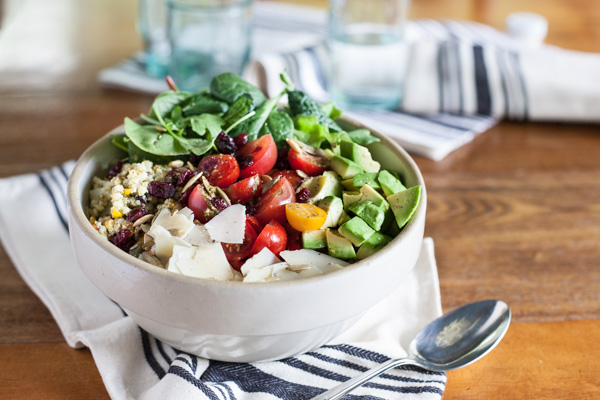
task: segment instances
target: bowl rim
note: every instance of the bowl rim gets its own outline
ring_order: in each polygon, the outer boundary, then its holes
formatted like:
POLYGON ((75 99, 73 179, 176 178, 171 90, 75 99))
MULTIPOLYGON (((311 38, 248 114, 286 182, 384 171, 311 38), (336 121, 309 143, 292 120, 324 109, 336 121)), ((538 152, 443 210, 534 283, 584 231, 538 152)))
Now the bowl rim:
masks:
POLYGON ((241 291, 250 290, 279 290, 289 287, 300 287, 339 278, 341 276, 351 274, 358 269, 369 265, 378 258, 377 255, 388 253, 395 250, 395 243, 399 242, 412 231, 417 229, 417 221, 425 218, 427 196, 425 183, 422 174, 415 161, 402 146, 387 136, 351 118, 343 116, 337 119, 358 128, 368 129, 372 134, 380 139, 383 145, 394 150, 407 165, 416 178, 416 185, 421 185, 421 197, 416 211, 411 219, 389 244, 375 254, 350 264, 344 268, 319 275, 295 280, 264 282, 225 281, 193 277, 171 272, 141 260, 119 249, 101 236, 91 225, 84 212, 81 198, 78 192, 79 182, 87 166, 93 157, 96 150, 106 142, 112 135, 124 133, 124 125, 119 125, 101 137, 86 149, 78 159, 69 179, 67 187, 67 195, 69 218, 69 225, 75 223, 81 232, 93 242, 111 255, 124 263, 149 274, 168 279, 173 279, 182 283, 195 285, 199 287, 211 287, 241 291))

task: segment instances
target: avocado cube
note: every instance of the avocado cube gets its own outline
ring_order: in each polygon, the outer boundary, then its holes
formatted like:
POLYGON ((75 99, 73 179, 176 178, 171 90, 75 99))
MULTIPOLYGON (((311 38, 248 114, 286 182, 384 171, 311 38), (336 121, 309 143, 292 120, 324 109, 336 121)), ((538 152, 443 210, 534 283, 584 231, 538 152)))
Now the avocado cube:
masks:
POLYGON ((368 183, 373 189, 381 189, 380 183, 377 179, 379 173, 364 172, 366 173, 360 173, 356 175, 352 178, 353 180, 353 185, 355 188, 359 188, 368 183))
POLYGON ((380 230, 385 220, 386 211, 383 207, 375 205, 372 201, 359 201, 352 204, 347 209, 352 212, 357 216, 361 218, 372 228, 376 231, 380 230))
POLYGON ((333 171, 326 171, 321 175, 308 178, 299 186, 298 191, 304 188, 308 189, 311 195, 307 202, 311 204, 315 204, 320 200, 328 196, 341 196, 342 188, 338 174, 333 171))
POLYGON ((356 258, 356 253, 354 248, 352 244, 349 240, 328 228, 325 232, 328 251, 328 254, 333 257, 345 260, 352 260, 356 258))
POLYGON ((361 195, 361 200, 367 200, 373 202, 375 205, 380 206, 387 210, 389 207, 389 205, 385 198, 378 192, 369 185, 367 183, 361 187, 360 191, 361 195))
POLYGON ((380 164, 373 160, 368 148, 365 147, 352 142, 342 140, 340 143, 340 152, 341 156, 349 159, 353 161, 359 165, 364 171, 369 172, 378 172, 380 169, 380 164))
POLYGON ((349 221, 352 218, 344 211, 343 210, 338 221, 338 226, 340 226, 349 221))
POLYGON ((352 244, 358 247, 364 243, 375 231, 363 220, 357 216, 351 219, 345 223, 338 229, 339 233, 352 242, 352 244))
POLYGON ((342 180, 341 185, 342 183, 343 188, 348 191, 352 191, 356 190, 356 187, 354 185, 354 179, 352 178, 347 178, 349 179, 342 180))
POLYGON ((314 230, 312 231, 306 231, 302 233, 303 248, 312 249, 321 249, 326 247, 327 245, 325 230, 314 230))
POLYGON ((410 219, 416 210, 419 203, 421 192, 421 186, 418 185, 392 195, 387 197, 399 228, 402 229, 410 219))
POLYGON ((318 202, 318 207, 322 209, 327 213, 327 217, 325 223, 320 229, 323 230, 330 227, 334 227, 338 226, 340 218, 344 209, 343 202, 341 198, 334 196, 328 196, 318 202))
POLYGON ((363 170, 360 165, 349 159, 341 156, 335 155, 330 161, 330 165, 331 169, 338 173, 343 179, 353 178, 356 174, 363 172, 363 170))
POLYGON ((361 200, 362 196, 363 195, 359 192, 346 192, 346 191, 342 193, 343 205, 345 210, 346 209, 352 204, 356 202, 361 200))
POLYGON ((358 250, 356 255, 357 259, 361 260, 375 253, 388 244, 392 239, 391 237, 385 235, 378 232, 375 232, 368 240, 363 243, 358 250))
POLYGON ((400 180, 393 175, 393 174, 386 170, 381 170, 377 176, 377 180, 383 192, 386 197, 401 191, 406 190, 406 187, 402 184, 400 180))

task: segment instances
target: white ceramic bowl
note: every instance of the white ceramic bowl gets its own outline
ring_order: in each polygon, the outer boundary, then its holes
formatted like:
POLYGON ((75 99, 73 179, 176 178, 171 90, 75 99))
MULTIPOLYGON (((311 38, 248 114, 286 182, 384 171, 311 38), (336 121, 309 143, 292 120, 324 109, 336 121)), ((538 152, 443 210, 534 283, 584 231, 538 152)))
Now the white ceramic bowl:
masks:
MULTIPOLYGON (((382 142, 369 146, 374 157, 382 166, 400 172, 407 186, 422 185, 421 201, 412 219, 391 243, 374 255, 340 270, 320 276, 294 281, 259 283, 225 282, 188 277, 172 273, 139 260, 118 249, 98 234, 88 221, 84 213, 92 177, 104 174, 107 169, 120 155, 110 142, 109 135, 123 131, 123 127, 118 127, 88 148, 78 160, 69 182, 68 193, 70 237, 77 259, 83 271, 95 286, 121 306, 136 323, 152 335, 178 349, 206 358, 225 361, 246 362, 286 358, 316 348, 328 342, 347 329, 360 318, 362 314, 397 288, 415 265, 422 244, 426 209, 426 191, 421 173, 409 155, 393 141, 375 132, 382 142)), ((360 125, 348 119, 341 122, 359 127, 360 125)))

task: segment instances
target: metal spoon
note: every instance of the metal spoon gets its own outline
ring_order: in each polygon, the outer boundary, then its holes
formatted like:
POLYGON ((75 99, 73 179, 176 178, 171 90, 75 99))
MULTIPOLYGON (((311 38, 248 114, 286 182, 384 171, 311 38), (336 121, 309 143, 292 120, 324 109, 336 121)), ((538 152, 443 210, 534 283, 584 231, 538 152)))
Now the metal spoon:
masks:
POLYGON ((410 344, 407 358, 393 359, 379 366, 365 372, 317 396, 312 400, 334 400, 340 398, 354 389, 391 368, 407 364, 414 365, 433 371, 446 371, 456 369, 467 365, 481 358, 495 347, 501 340, 508 328, 511 317, 510 309, 505 302, 498 300, 486 300, 468 304, 450 311, 433 321, 420 331, 410 344))

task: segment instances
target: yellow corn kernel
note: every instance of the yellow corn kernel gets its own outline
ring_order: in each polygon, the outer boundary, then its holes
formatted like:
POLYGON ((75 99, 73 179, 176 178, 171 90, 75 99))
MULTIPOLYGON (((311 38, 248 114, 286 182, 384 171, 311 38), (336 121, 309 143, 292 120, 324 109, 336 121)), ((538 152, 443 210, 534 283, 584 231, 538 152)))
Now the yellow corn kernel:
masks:
POLYGON ((123 194, 127 196, 131 194, 131 190, 130 188, 126 188, 123 190, 123 194))
POLYGON ((96 218, 92 217, 91 218, 90 216, 89 221, 91 224, 95 224, 96 220, 97 222, 96 218))
POLYGON ((123 216, 123 214, 122 212, 118 210, 113 207, 111 209, 111 214, 112 218, 118 218, 123 216))
POLYGON ((110 229, 110 227, 114 225, 114 220, 112 219, 108 219, 103 223, 105 224, 103 224, 106 229, 110 229))

